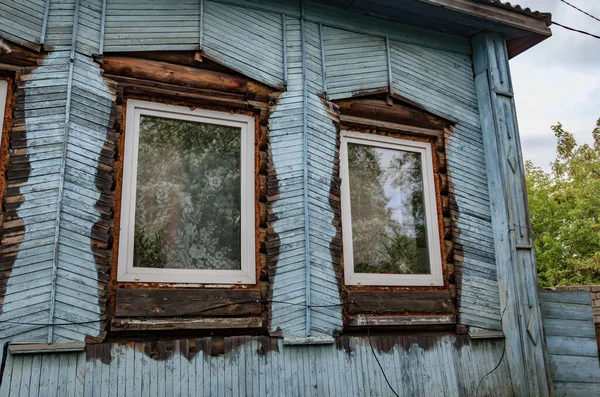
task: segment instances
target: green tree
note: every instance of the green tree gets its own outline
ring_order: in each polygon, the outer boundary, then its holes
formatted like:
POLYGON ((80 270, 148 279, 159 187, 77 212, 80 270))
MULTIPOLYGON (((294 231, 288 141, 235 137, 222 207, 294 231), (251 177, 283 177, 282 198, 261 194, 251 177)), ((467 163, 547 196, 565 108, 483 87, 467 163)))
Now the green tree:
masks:
POLYGON ((557 139, 557 153, 555 161, 551 163, 552 171, 548 173, 527 160, 525 167, 526 179, 540 286, 544 287, 564 285, 600 284, 600 120, 599 118, 592 133, 594 140, 593 144, 578 145, 572 134, 564 129, 560 123, 551 127, 557 139))

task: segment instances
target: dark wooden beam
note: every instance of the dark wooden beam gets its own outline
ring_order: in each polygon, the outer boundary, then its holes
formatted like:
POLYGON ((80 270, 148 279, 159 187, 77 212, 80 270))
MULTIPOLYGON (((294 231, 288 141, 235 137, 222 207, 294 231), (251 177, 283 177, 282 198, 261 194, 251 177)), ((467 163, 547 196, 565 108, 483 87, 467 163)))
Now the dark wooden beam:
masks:
POLYGON ((247 99, 267 102, 273 89, 240 76, 194 67, 175 64, 167 62, 121 56, 104 56, 100 59, 101 67, 106 75, 113 75, 151 81, 179 86, 237 94, 243 94, 247 99))
POLYGON ((384 98, 373 97, 369 98, 363 98, 347 99, 335 101, 342 116, 342 120, 349 117, 367 119, 372 120, 372 123, 378 123, 384 127, 393 125, 385 123, 397 124, 422 128, 433 130, 437 130, 441 133, 444 127, 450 127, 453 123, 450 121, 408 104, 403 103, 397 99, 393 99, 393 104, 389 105, 384 98))
POLYGON ((205 289, 156 290, 142 289, 126 289, 122 288, 116 290, 116 309, 115 316, 120 317, 164 317, 187 316, 249 316, 262 314, 261 295, 260 290, 239 290, 205 289))
POLYGON ((349 314, 379 314, 402 313, 453 313, 451 291, 435 291, 431 292, 411 291, 381 291, 377 292, 365 291, 349 291, 347 298, 349 314))

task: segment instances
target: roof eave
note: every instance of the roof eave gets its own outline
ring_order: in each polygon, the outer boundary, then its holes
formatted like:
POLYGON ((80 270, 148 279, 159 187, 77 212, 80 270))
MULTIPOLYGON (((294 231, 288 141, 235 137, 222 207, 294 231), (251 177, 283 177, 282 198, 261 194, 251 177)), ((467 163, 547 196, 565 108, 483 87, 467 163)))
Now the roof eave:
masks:
POLYGON ((549 25, 551 24, 551 14, 536 12, 496 0, 418 0, 424 3, 440 7, 505 26, 520 32, 516 37, 507 37, 507 44, 509 57, 511 58, 523 52, 544 40, 552 35, 549 25))

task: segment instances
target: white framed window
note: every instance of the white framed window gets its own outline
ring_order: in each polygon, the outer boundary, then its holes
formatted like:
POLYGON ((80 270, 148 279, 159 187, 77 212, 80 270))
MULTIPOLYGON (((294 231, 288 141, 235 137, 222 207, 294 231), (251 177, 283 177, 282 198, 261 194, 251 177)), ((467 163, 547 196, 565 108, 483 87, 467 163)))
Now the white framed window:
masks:
POLYGON ((8 86, 8 82, 5 80, 0 80, 0 132, 2 132, 4 123, 4 117, 5 113, 6 101, 8 86))
POLYGON ((340 157, 344 273, 346 285, 409 286, 443 286, 443 279, 431 145, 429 143, 363 133, 342 131, 340 157))
POLYGON ((118 272, 118 281, 182 283, 254 284, 256 280, 255 261, 254 158, 254 118, 247 116, 134 100, 128 100, 127 109, 123 171, 118 272))

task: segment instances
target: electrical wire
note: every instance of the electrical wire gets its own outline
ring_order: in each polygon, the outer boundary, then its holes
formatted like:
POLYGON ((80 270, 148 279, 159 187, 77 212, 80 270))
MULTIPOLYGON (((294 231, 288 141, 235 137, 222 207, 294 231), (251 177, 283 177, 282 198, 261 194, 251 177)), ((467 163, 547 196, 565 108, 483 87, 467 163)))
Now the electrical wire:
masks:
MULTIPOLYGON (((481 385, 485 378, 497 370, 503 361, 506 353, 506 338, 504 338, 503 341, 502 354, 499 361, 498 362, 494 368, 483 376, 478 383, 475 395, 478 396, 479 394, 479 389, 481 385)), ((507 302, 501 314, 500 323, 502 329, 503 327, 503 318, 506 311, 508 307, 508 302, 507 302)))
POLYGON ((598 21, 600 21, 600 19, 583 10, 572 4, 564 0, 559 0, 562 2, 573 8, 582 13, 598 21))
MULTIPOLYGON (((275 300, 245 300, 247 301, 230 302, 225 304, 217 305, 206 308, 196 311, 183 313, 181 316, 196 315, 210 311, 231 306, 255 303, 265 304, 274 303, 284 304, 294 306, 299 306, 309 308, 324 308, 339 307, 343 305, 342 303, 338 304, 320 305, 307 305, 299 303, 290 302, 275 300)), ((104 322, 104 318, 99 320, 96 320, 77 322, 49 323, 35 323, 6 320, 0 320, 0 324, 4 323, 11 324, 31 326, 59 326, 82 325, 92 324, 104 322)))
MULTIPOLYGON (((398 393, 395 390, 388 379, 388 378, 383 367, 378 358, 372 345, 370 333, 369 321, 368 316, 365 316, 366 325, 367 333, 367 339, 369 343, 370 348, 373 355, 388 386, 391 391, 396 397, 400 397, 398 393)), ((361 306, 357 303, 351 300, 350 304, 351 303, 359 307, 361 306)))
POLYGON ((388 379, 386 374, 381 363, 380 362, 376 354, 371 342, 370 332, 370 328, 368 324, 368 316, 365 316, 366 322, 367 333, 367 337, 371 351, 377 363, 386 382, 389 388, 396 397, 400 397, 398 393, 395 390, 388 379))
POLYGON ((559 26, 565 29, 575 32, 590 36, 597 39, 600 39, 600 36, 584 31, 566 26, 559 23, 555 21, 552 21, 552 24, 555 25, 559 26))

